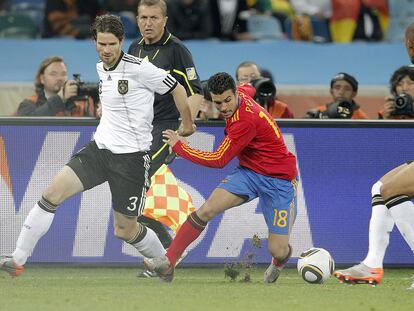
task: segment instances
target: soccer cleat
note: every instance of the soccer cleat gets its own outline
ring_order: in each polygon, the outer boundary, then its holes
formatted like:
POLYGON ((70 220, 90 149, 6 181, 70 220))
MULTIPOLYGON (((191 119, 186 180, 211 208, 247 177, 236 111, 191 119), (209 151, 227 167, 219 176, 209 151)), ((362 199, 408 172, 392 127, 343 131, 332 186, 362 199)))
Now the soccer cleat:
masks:
MULTIPOLYGON (((144 278, 149 278, 156 277, 158 276, 156 272, 145 269, 147 270, 142 271, 139 273, 138 273, 137 277, 144 278)), ((185 250, 182 255, 177 261, 175 266, 177 267, 178 264, 188 255, 188 251, 186 250, 185 250)))
POLYGON ((138 273, 137 277, 142 278, 149 278, 156 277, 157 275, 157 273, 153 271, 147 270, 147 269, 143 271, 142 271, 139 273, 138 273))
POLYGON ((14 263, 12 256, 0 256, 0 269, 5 271, 6 272, 12 277, 16 277, 20 275, 24 272, 24 266, 20 266, 14 263))
POLYGON ((289 247, 289 251, 286 257, 282 260, 278 262, 273 257, 271 263, 264 273, 264 282, 269 284, 272 283, 276 282, 280 275, 282 270, 286 264, 289 260, 292 254, 292 248, 290 244, 287 246, 289 247))
POLYGON ((359 264, 344 270, 336 270, 333 274, 341 283, 354 284, 369 284, 374 286, 381 283, 384 272, 382 268, 371 268, 362 263, 359 264))
POLYGON ((264 282, 269 284, 272 283, 276 282, 276 281, 280 275, 281 271, 281 269, 277 267, 272 263, 271 263, 264 273, 264 282))
POLYGON ((151 258, 145 258, 144 260, 144 264, 146 268, 152 272, 155 272, 162 281, 166 282, 170 282, 173 280, 175 267, 174 267, 170 264, 169 259, 165 256, 161 256, 163 257, 151 258))

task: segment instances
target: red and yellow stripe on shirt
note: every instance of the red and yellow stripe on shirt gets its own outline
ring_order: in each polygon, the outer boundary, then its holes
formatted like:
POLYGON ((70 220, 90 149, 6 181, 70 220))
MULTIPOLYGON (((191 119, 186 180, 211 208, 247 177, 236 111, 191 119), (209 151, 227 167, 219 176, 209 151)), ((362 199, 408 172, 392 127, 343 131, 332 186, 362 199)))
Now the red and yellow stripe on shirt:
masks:
POLYGON ((178 184, 177 180, 170 169, 166 165, 162 165, 152 177, 151 180, 151 186, 147 193, 147 197, 143 215, 157 220, 170 228, 176 233, 180 227, 186 220, 189 214, 191 214, 195 209, 190 195, 178 184))

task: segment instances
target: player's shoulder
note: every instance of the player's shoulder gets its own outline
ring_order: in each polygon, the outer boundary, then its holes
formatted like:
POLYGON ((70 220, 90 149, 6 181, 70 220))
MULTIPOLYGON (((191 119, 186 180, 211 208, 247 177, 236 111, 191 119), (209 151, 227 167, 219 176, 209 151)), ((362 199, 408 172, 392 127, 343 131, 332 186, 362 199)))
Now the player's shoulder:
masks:
POLYGON ((124 53, 122 57, 122 61, 123 61, 129 64, 134 65, 141 65, 143 63, 143 59, 137 57, 127 53, 124 53))

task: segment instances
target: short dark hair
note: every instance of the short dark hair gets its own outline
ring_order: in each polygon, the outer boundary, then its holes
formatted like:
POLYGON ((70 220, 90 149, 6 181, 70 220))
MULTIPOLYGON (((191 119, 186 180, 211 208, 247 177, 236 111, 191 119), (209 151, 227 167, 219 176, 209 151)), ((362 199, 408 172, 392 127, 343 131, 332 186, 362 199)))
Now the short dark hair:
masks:
POLYGON ((331 80, 330 85, 331 89, 336 81, 340 81, 343 80, 349 83, 351 86, 354 92, 357 92, 358 90, 358 82, 355 77, 347 73, 343 72, 338 72, 331 80))
POLYGON ((210 77, 207 83, 207 85, 209 92, 219 95, 223 93, 228 90, 230 90, 234 93, 236 93, 236 84, 233 78, 228 73, 224 72, 219 72, 210 77))
POLYGON ((160 7, 162 12, 164 16, 167 16, 167 5, 165 1, 163 0, 140 0, 138 3, 137 8, 137 12, 139 9, 139 7, 144 5, 147 6, 156 6, 160 7))
POLYGON ((97 34, 98 32, 105 33, 111 33, 121 41, 124 39, 125 35, 124 27, 119 16, 113 15, 108 15, 110 14, 106 15, 101 15, 96 17, 91 27, 91 31, 94 39, 96 40, 97 38, 97 34))
POLYGON ((260 71, 259 67, 255 62, 249 61, 245 61, 241 63, 240 63, 236 69, 235 76, 237 80, 239 80, 238 73, 239 69, 243 67, 245 67, 256 66, 259 70, 260 71))
POLYGON ((391 94, 395 96, 398 95, 396 91, 397 84, 405 77, 408 76, 413 82, 414 80, 414 65, 409 65, 411 66, 403 66, 397 69, 393 74, 390 79, 390 88, 391 94))

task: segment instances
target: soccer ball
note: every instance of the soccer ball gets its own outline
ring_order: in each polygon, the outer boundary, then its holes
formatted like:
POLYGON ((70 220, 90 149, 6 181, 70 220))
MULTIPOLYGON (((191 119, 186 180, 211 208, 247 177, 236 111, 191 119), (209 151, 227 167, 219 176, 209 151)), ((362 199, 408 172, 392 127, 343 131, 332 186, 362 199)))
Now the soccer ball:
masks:
POLYGON ((331 276, 335 268, 334 261, 332 257, 328 251, 322 248, 318 248, 314 247, 307 250, 302 253, 299 258, 297 264, 298 273, 306 282, 314 284, 321 284, 328 280, 331 276))

